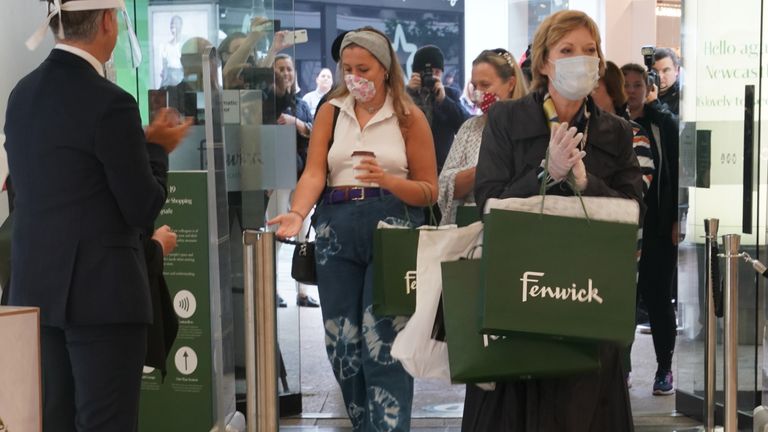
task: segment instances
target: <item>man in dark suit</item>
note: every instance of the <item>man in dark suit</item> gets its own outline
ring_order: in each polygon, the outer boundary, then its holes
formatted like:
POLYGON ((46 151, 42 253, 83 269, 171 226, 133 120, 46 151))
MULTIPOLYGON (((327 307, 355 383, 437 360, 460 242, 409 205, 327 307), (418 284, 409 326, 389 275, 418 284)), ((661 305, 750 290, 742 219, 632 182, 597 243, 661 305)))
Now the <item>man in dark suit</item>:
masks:
MULTIPOLYGON (((5 126, 7 154, 16 194, 12 240, 12 263, 9 304, 40 307, 43 386, 43 422, 45 431, 136 431, 141 374, 147 347, 147 326, 153 319, 144 249, 145 229, 152 226, 166 198, 168 155, 186 134, 189 122, 181 124, 165 111, 143 132, 138 107, 133 97, 103 77, 103 65, 110 57, 117 40, 119 1, 105 0, 97 6, 110 9, 67 11, 89 6, 81 1, 63 2, 62 10, 50 22, 58 43, 47 59, 16 85, 9 98, 5 126)), ((59 2, 50 2, 55 13, 59 2)))

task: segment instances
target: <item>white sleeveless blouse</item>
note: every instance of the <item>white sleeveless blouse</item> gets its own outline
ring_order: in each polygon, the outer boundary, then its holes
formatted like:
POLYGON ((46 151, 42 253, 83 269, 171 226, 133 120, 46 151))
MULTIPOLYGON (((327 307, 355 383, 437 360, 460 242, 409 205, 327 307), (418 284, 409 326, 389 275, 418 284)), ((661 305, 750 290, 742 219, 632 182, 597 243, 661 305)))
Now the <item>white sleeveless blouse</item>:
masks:
POLYGON ((397 117, 394 112, 391 97, 388 95, 383 106, 369 121, 361 131, 360 127, 354 111, 354 97, 350 95, 343 99, 338 98, 328 102, 340 108, 339 115, 334 133, 334 141, 328 155, 328 165, 329 169, 328 186, 336 187, 341 186, 372 186, 356 179, 351 156, 354 151, 369 151, 375 153, 376 162, 388 173, 403 178, 407 178, 409 172, 408 168, 405 142, 402 135, 397 117))

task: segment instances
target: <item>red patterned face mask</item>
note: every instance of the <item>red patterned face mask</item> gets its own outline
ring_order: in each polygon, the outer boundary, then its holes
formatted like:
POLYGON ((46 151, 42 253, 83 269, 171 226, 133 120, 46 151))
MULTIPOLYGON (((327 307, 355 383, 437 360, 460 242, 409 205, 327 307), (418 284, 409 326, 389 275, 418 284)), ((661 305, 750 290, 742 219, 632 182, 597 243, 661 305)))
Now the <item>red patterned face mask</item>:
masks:
POLYGON ((483 114, 487 113, 491 105, 498 101, 499 99, 497 95, 493 93, 486 92, 482 94, 482 98, 478 98, 478 104, 483 114))

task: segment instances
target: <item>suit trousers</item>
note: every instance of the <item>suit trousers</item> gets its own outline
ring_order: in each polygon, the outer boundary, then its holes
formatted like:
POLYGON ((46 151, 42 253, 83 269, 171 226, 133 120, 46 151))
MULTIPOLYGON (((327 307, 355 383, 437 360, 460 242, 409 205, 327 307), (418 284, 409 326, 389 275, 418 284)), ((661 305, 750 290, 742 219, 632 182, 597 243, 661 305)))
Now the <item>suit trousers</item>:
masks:
POLYGON ((98 325, 55 327, 41 326, 41 336, 43 395, 43 432, 133 432, 137 431, 141 379, 146 350, 147 328, 146 324, 106 324, 98 325))

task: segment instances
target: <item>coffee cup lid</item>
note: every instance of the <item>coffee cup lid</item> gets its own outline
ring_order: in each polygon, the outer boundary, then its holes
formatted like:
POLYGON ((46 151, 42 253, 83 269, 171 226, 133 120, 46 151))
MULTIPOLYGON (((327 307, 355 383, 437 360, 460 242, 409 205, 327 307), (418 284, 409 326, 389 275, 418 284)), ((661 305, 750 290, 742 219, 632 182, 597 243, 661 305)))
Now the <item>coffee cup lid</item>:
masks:
POLYGON ((354 157, 358 156, 365 157, 375 157, 375 153, 370 151, 354 151, 351 156, 354 157))

